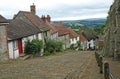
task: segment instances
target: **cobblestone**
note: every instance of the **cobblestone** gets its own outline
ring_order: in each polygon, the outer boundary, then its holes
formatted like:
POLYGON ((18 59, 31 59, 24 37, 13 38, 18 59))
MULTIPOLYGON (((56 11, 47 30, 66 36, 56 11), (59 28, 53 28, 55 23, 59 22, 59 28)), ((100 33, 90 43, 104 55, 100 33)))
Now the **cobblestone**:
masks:
POLYGON ((94 56, 94 52, 90 51, 83 51, 85 52, 77 51, 72 51, 65 53, 59 53, 55 55, 43 57, 39 57, 26 60, 25 61, 21 60, 14 60, 6 62, 0 63, 0 79, 65 79, 67 76, 75 79, 101 79, 103 78, 97 78, 102 76, 100 74, 99 76, 99 72, 94 56), (91 77, 94 76, 96 77, 91 77))

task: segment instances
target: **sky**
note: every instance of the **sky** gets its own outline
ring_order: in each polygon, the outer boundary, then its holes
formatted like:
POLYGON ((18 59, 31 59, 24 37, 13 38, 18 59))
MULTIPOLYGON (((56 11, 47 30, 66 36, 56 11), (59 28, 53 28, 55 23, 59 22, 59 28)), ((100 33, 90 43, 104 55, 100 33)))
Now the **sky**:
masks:
POLYGON ((107 17, 107 12, 108 14, 109 9, 112 4, 114 0, 1 0, 0 5, 0 14, 6 18, 8 19, 12 19, 14 15, 15 14, 16 14, 20 11, 30 11, 30 5, 32 5, 34 3, 36 6, 36 14, 41 17, 43 15, 49 15, 51 16, 51 20, 77 20, 81 19, 96 18, 103 18, 107 17))

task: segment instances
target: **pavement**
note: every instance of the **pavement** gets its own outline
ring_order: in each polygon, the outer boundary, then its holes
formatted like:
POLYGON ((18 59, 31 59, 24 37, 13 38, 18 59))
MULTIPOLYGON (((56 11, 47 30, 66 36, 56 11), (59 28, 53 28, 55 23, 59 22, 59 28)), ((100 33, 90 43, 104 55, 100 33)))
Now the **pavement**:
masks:
POLYGON ((1 62, 0 65, 0 79, 103 79, 103 74, 100 74, 99 71, 99 66, 98 68, 94 53, 93 51, 66 51, 68 52, 58 53, 54 55, 41 57, 37 57, 25 60, 25 61, 19 59, 15 60, 10 60, 5 62, 1 62))

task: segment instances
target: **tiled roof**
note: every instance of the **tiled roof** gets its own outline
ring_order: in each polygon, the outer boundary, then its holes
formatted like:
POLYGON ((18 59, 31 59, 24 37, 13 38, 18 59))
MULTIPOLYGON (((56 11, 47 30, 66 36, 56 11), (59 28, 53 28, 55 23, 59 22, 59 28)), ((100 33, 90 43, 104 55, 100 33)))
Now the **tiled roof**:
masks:
POLYGON ((68 27, 67 30, 69 31, 70 37, 71 38, 79 37, 78 36, 78 34, 70 27, 68 27))
POLYGON ((97 37, 93 32, 92 30, 86 30, 82 33, 85 38, 89 41, 93 39, 94 41, 97 37))
POLYGON ((59 31, 55 28, 54 24, 49 23, 51 22, 46 21, 46 24, 50 26, 51 30, 50 28, 50 33, 53 34, 59 31))
POLYGON ((54 26, 58 31, 58 35, 60 36, 64 35, 69 34, 69 32, 64 26, 62 23, 57 23, 52 25, 54 25, 54 26))
POLYGON ((86 39, 81 33, 79 36, 80 41, 85 41, 86 39))
POLYGON ((1 14, 0 17, 0 23, 6 23, 7 21, 1 14))
POLYGON ((12 40, 24 37, 35 34, 40 32, 40 30, 38 28, 31 24, 27 23, 20 19, 13 19, 15 20, 11 21, 7 27, 8 31, 8 38, 10 38, 12 40))
POLYGON ((35 15, 30 12, 22 11, 18 12, 23 14, 35 25, 42 31, 45 31, 50 30, 50 27, 46 24, 45 23, 43 20, 36 15, 35 15))

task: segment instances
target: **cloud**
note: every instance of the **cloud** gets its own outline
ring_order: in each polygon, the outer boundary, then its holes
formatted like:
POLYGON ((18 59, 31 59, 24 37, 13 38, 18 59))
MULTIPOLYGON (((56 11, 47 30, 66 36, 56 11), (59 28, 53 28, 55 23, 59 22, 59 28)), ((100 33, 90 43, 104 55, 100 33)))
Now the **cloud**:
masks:
POLYGON ((25 11, 29 11, 30 10, 30 6, 33 2, 36 6, 37 12, 37 14, 40 16, 44 14, 48 14, 52 17, 53 21, 55 19, 64 19, 62 18, 70 19, 72 16, 72 18, 76 18, 80 17, 79 18, 84 16, 85 17, 94 16, 92 17, 97 16, 95 17, 103 16, 107 15, 107 13, 111 4, 112 4, 113 0, 69 0, 71 1, 65 0, 2 0, 0 4, 0 14, 1 14, 8 18, 12 18, 14 14, 19 13, 17 12, 21 10, 25 11))

